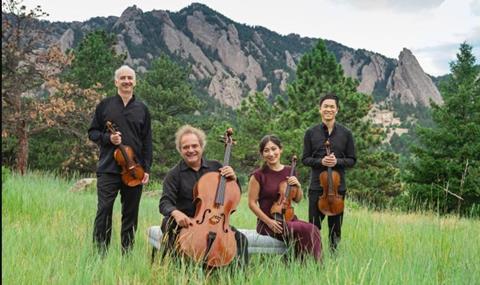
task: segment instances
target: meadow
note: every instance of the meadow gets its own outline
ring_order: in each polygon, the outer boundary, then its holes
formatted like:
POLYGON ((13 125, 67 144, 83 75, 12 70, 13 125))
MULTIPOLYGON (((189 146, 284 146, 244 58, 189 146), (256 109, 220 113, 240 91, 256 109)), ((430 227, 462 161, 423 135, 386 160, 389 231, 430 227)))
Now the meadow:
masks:
MULTIPOLYGON (((130 255, 122 256, 120 252, 120 202, 118 197, 114 211, 114 225, 109 254, 102 258, 94 250, 92 244, 92 229, 97 200, 95 192, 72 193, 67 190, 75 183, 74 179, 67 180, 51 174, 33 172, 23 176, 13 174, 2 179, 2 284, 9 284, 304 284, 479 284, 480 276, 479 258, 480 254, 480 220, 450 216, 440 216, 433 212, 420 211, 416 213, 376 212, 359 206, 351 201, 347 203, 341 243, 337 257, 330 256, 328 250, 324 250, 324 261, 322 266, 309 259, 302 263, 295 261, 286 262, 282 257, 274 255, 252 255, 248 269, 236 272, 226 269, 208 275, 199 267, 172 260, 150 264, 151 247, 147 241, 147 227, 160 224, 161 218, 158 209, 158 195, 146 195, 142 197, 135 247, 130 255)), ((254 228, 256 222, 246 203, 247 198, 244 193, 239 209, 232 216, 232 224, 239 228, 254 228)), ((295 207, 297 215, 302 219, 307 218, 307 202, 303 201, 295 207)), ((324 248, 329 247, 325 230, 322 234, 324 248)))

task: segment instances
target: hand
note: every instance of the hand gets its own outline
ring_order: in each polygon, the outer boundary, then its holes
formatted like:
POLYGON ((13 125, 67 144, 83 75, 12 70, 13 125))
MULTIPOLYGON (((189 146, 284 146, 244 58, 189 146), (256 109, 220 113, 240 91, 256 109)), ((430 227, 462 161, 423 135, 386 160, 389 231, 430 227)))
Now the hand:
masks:
POLYGON ((302 200, 303 196, 303 192, 302 192, 301 188, 292 188, 292 192, 291 196, 294 202, 298 203, 302 200))
POLYGON ((120 132, 115 132, 115 134, 111 134, 110 136, 110 140, 112 143, 112 144, 116 145, 120 145, 122 141, 121 134, 120 132))
POLYGON ((297 178, 298 177, 292 176, 288 177, 287 176, 287 181, 288 185, 301 187, 301 185, 297 178))
POLYGON ((283 230, 281 222, 277 221, 273 219, 269 219, 267 223, 266 223, 269 228, 275 233, 280 234, 284 231, 283 230))
POLYGON ((193 225, 193 221, 186 215, 182 212, 178 210, 174 210, 171 214, 172 216, 175 220, 178 225, 183 228, 187 228, 192 225, 193 225))
POLYGON ((142 184, 144 185, 148 183, 149 181, 149 175, 148 173, 144 173, 144 176, 142 180, 142 184))
POLYGON ((337 164, 337 160, 333 152, 329 156, 325 156, 322 160, 322 164, 325 166, 329 167, 333 167, 337 164))
POLYGON ((225 166, 219 169, 221 175, 231 180, 236 180, 236 176, 234 171, 232 167, 230 166, 225 166))

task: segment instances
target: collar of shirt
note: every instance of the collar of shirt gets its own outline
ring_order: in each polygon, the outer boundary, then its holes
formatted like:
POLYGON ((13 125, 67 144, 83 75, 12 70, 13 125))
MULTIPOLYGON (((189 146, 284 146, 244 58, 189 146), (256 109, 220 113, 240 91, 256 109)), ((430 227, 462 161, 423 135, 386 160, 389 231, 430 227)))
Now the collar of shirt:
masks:
MULTIPOLYGON (((128 100, 127 106, 134 102, 135 100, 135 96, 133 93, 132 96, 129 101, 128 100)), ((120 103, 122 103, 123 106, 123 100, 121 96, 117 93, 117 95, 115 96, 120 103)))
POLYGON ((334 134, 337 127, 337 123, 335 121, 334 126, 331 133, 329 135, 328 130, 328 128, 326 124, 322 122, 321 125, 322 129, 324 133, 325 138, 327 139, 334 134))
MULTIPOLYGON (((185 171, 189 169, 190 169, 194 170, 189 166, 188 166, 184 160, 182 158, 182 161, 181 161, 179 170, 181 171, 185 171)), ((199 168, 207 168, 209 167, 206 161, 207 160, 202 157, 201 167, 199 168)))

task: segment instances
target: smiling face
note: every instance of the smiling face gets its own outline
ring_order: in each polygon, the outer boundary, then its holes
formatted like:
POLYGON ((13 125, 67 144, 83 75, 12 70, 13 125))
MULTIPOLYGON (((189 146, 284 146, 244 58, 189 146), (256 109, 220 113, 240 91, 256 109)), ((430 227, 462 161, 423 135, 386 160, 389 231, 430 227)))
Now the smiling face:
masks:
POLYGON ((192 168, 196 168, 200 167, 203 153, 203 149, 199 139, 196 134, 191 133, 187 133, 182 136, 180 140, 180 152, 182 157, 188 166, 192 168))
POLYGON ((123 94, 129 94, 133 93, 133 88, 135 87, 136 83, 136 79, 135 74, 132 70, 128 69, 124 68, 126 69, 121 69, 116 76, 115 83, 116 88, 117 86, 118 92, 118 93, 123 94))
POLYGON ((266 164, 270 166, 274 166, 279 164, 280 162, 281 155, 283 151, 280 147, 273 142, 272 141, 268 141, 262 151, 262 156, 266 164))
POLYGON ((338 110, 338 107, 335 100, 333 99, 325 99, 322 103, 319 108, 319 112, 323 121, 326 122, 334 121, 335 119, 336 114, 338 110))

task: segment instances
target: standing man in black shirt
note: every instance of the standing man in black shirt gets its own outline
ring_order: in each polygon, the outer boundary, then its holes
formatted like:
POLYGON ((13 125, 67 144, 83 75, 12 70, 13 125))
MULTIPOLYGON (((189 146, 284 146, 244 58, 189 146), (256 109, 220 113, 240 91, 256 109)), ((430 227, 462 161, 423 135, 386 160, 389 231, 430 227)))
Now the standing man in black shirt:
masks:
MULTIPOLYGON (((319 179, 320 173, 327 170, 329 166, 340 173, 341 183, 338 192, 344 198, 346 193, 345 172, 345 168, 353 166, 356 161, 354 141, 351 131, 334 120, 339 109, 339 98, 333 93, 328 93, 320 99, 319 107, 322 123, 312 127, 307 130, 304 137, 304 146, 302 160, 304 165, 311 167, 311 173, 309 189, 309 221, 321 229, 321 224, 325 216, 317 207, 317 201, 324 191, 329 191, 326 189, 322 189, 319 179), (328 138, 331 146, 331 152, 329 156, 326 155, 326 149, 324 144, 328 138)), ((343 212, 334 216, 328 216, 330 249, 334 253, 341 238, 341 229, 343 218, 343 212)))
MULTIPOLYGON (((187 227, 195 222, 191 218, 195 216, 196 206, 194 202, 193 191, 195 184, 204 174, 214 171, 218 171, 223 176, 230 180, 237 180, 236 174, 231 166, 223 166, 220 162, 213 160, 208 160, 203 157, 203 153, 206 143, 206 137, 203 131, 186 124, 176 132, 175 139, 176 147, 182 158, 167 174, 163 183, 163 192, 160 200, 159 207, 160 213, 164 216, 161 227, 165 237, 164 254, 171 252, 175 247, 175 241, 182 227, 187 227)), ((243 234, 232 227, 235 232, 235 237, 237 245, 237 263, 241 266, 247 265, 248 261, 248 240, 243 234)))
POLYGON ((97 107, 90 127, 88 131, 89 139, 96 143, 100 148, 100 154, 97 172, 97 190, 98 202, 93 235, 94 242, 102 253, 106 252, 110 243, 112 227, 112 215, 115 199, 119 191, 121 196, 122 212, 121 239, 122 253, 128 252, 133 245, 135 232, 137 228, 139 206, 143 184, 148 183, 150 169, 152 161, 152 139, 150 115, 147 106, 137 99, 133 93, 136 82, 136 76, 134 70, 125 65, 115 71, 115 84, 117 88, 117 95, 102 100, 97 107), (121 168, 114 159, 114 152, 119 144, 127 145, 132 148, 138 163, 143 167, 145 174, 140 185, 134 187, 130 187, 124 184, 121 179, 121 168), (111 134, 106 127, 107 120, 116 125, 118 129, 117 133, 111 134))

